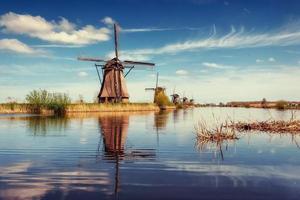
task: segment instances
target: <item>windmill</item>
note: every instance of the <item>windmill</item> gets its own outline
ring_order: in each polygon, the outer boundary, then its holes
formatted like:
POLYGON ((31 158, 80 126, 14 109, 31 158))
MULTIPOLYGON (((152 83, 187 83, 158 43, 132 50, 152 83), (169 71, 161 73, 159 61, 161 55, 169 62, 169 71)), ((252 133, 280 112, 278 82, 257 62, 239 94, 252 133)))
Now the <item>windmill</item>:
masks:
POLYGON ((98 95, 98 102, 101 103, 111 102, 112 103, 125 102, 129 102, 129 95, 126 84, 125 79, 126 77, 136 65, 155 66, 154 63, 143 62, 131 61, 127 60, 123 61, 119 60, 118 45, 118 25, 114 23, 114 37, 115 57, 107 61, 102 59, 85 57, 78 57, 78 60, 85 61, 90 61, 98 63, 104 63, 102 64, 95 64, 98 76, 101 86, 100 91, 98 95), (102 68, 102 81, 101 79, 98 66, 102 68), (129 70, 124 74, 125 68, 129 70))
POLYGON ((161 87, 158 86, 159 73, 157 71, 156 80, 156 86, 153 88, 145 88, 146 91, 154 91, 154 103, 157 103, 156 97, 160 94, 166 95, 165 94, 165 89, 167 88, 161 87))
POLYGON ((180 103, 180 98, 179 94, 175 93, 175 87, 174 87, 172 95, 170 95, 172 99, 172 101, 171 99, 172 103, 176 105, 180 103))

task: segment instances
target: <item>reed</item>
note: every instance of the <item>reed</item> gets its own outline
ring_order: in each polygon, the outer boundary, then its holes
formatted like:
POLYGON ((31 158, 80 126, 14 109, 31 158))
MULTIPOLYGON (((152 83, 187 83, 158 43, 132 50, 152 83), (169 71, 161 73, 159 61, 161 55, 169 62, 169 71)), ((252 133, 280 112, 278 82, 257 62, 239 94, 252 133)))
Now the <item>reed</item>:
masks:
POLYGON ((232 125, 234 127, 239 131, 241 132, 244 131, 261 131, 275 133, 291 133, 296 134, 300 133, 300 120, 286 121, 281 120, 279 121, 271 120, 273 121, 249 122, 251 123, 242 122, 238 122, 232 125))
POLYGON ((2 103, 4 104, 0 104, 0 113, 5 113, 9 114, 14 113, 30 113, 31 111, 31 106, 28 104, 12 103, 2 103))
POLYGON ((134 111, 158 111, 159 107, 156 105, 152 103, 105 103, 101 104, 97 103, 86 103, 82 104, 71 104, 67 106, 66 107, 66 111, 67 113, 74 112, 115 112, 134 111))
POLYGON ((195 127, 197 138, 197 140, 207 142, 220 142, 226 140, 234 140, 238 139, 237 135, 236 134, 235 127, 230 125, 233 123, 229 123, 227 119, 225 122, 216 124, 214 127, 212 127, 208 126, 206 122, 204 120, 200 120, 196 126, 195 127))

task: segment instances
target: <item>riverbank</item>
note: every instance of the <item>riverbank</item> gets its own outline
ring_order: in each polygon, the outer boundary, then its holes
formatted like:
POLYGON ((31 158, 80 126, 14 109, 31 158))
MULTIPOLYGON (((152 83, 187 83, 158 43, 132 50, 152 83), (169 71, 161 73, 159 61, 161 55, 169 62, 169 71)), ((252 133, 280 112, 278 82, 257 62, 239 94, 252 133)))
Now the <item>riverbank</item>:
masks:
POLYGON ((261 108, 284 109, 300 109, 300 102, 296 101, 287 101, 282 100, 278 101, 257 101, 239 102, 229 102, 226 104, 219 105, 219 106, 224 107, 236 107, 255 108, 261 108))
MULTIPOLYGON (((66 106, 65 111, 66 113, 87 112, 121 112, 142 111, 159 111, 160 107, 155 104, 151 103, 131 103, 109 104, 87 103, 82 103, 80 104, 71 104, 66 106)), ((22 104, 12 103, 9 103, 5 104, 0 104, 0 114, 31 114, 36 113, 38 112, 36 111, 31 104, 22 104)), ((40 114, 44 114, 49 115, 54 114, 54 110, 48 109, 41 109, 38 113, 40 114)), ((175 109, 175 107, 169 107, 166 109, 175 109)))

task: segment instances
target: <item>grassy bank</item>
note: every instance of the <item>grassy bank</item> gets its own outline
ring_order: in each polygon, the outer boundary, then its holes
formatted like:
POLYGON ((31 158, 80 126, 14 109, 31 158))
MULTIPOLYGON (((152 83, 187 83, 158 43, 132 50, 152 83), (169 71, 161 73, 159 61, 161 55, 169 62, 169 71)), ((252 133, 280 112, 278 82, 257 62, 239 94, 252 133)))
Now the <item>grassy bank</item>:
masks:
MULTIPOLYGON (((156 105, 152 103, 131 103, 109 104, 87 103, 82 103, 80 104, 72 104, 66 105, 65 110, 66 113, 83 112, 113 112, 134 111, 158 111, 159 107, 156 105)), ((30 114, 34 113, 45 114, 53 114, 55 110, 47 108, 39 110, 35 109, 35 105, 29 104, 20 104, 16 103, 12 104, 11 103, 8 103, 4 104, 0 104, 0 113, 5 114, 29 113, 30 114)))
POLYGON ((31 111, 32 106, 30 104, 26 104, 10 103, 3 103, 5 104, 0 104, 0 113, 8 113, 6 114, 15 113, 32 113, 32 109, 31 111))
POLYGON ((83 104, 71 104, 66 107, 66 111, 67 113, 76 112, 113 112, 132 111, 153 111, 160 110, 158 106, 152 103, 122 103, 114 104, 106 103, 108 104, 89 103, 85 103, 83 104))

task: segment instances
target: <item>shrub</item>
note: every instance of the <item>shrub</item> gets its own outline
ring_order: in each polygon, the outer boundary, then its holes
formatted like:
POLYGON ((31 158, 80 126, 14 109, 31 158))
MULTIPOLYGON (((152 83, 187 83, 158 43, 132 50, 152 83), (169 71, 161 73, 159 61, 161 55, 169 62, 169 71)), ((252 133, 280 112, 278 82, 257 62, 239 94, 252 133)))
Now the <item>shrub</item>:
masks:
POLYGON ((58 93, 49 93, 48 91, 44 90, 33 90, 26 96, 26 100, 30 105, 31 103, 32 109, 36 112, 41 112, 41 109, 45 109, 43 108, 54 110, 55 113, 60 114, 64 112, 67 105, 71 103, 70 97, 66 94, 58 93))
POLYGON ((165 106, 170 105, 172 104, 169 99, 162 90, 161 92, 157 92, 157 94, 155 94, 155 98, 154 102, 159 106, 165 106))
POLYGON ((285 109, 287 105, 287 102, 283 100, 279 100, 281 101, 277 101, 275 107, 278 109, 285 109))

